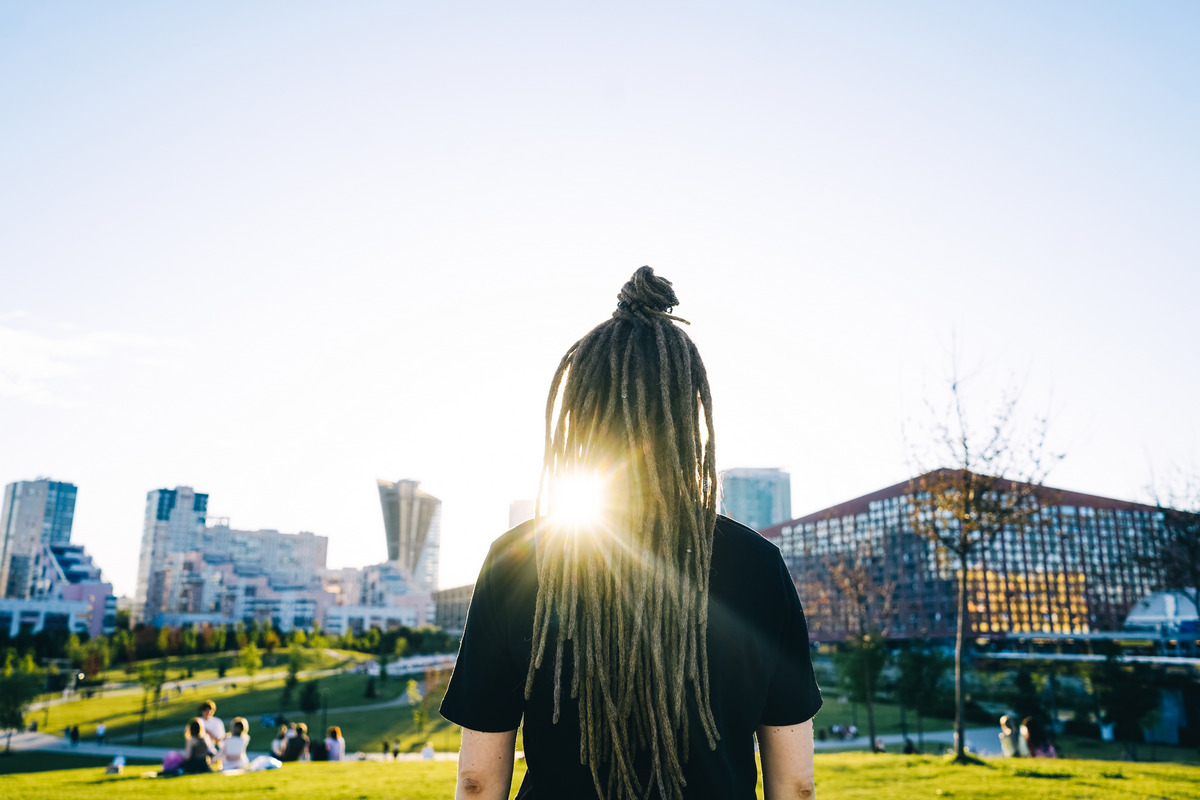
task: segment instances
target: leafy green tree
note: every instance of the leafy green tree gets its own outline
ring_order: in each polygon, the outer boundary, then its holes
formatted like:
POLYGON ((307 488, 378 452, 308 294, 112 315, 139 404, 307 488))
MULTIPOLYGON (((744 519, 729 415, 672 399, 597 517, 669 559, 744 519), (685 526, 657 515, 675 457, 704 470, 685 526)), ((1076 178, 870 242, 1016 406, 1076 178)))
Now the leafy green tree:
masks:
POLYGON ((254 642, 248 642, 244 648, 240 651, 238 658, 238 664, 245 672, 250 679, 252 687, 254 677, 262 665, 262 658, 259 650, 254 642))
POLYGON ((427 718, 427 713, 422 702, 425 698, 420 691, 418 681, 410 679, 407 684, 406 692, 409 703, 412 709, 413 720, 417 731, 418 736, 420 736, 427 718))
POLYGON ((288 651, 288 676, 294 681, 298 679, 299 673, 303 670, 307 663, 307 656, 301 643, 297 641, 293 641, 289 646, 288 651))
POLYGON ((895 688, 900 704, 904 707, 913 709, 917 715, 918 739, 923 747, 922 716, 929 716, 938 705, 942 694, 940 683, 954 660, 925 642, 912 643, 901 649, 896 658, 896 664, 898 673, 895 688))
POLYGON ((843 684, 855 702, 863 703, 867 713, 867 728, 869 747, 873 751, 876 738, 874 703, 882 670, 887 660, 887 649, 884 635, 886 623, 890 618, 896 582, 880 580, 883 570, 882 559, 876 556, 871 546, 864 543, 844 560, 828 567, 829 577, 837 588, 840 601, 839 613, 846 638, 833 658, 843 684))
POLYGON ((1011 702, 1013 710, 1020 719, 1031 717, 1044 724, 1048 722, 1048 717, 1041 698, 1042 693, 1032 673, 1027 669, 1020 669, 1013 681, 1014 690, 1011 697, 1011 702))
POLYGON ((198 636, 195 626, 190 626, 183 631, 181 639, 181 648, 184 654, 193 654, 197 652, 198 648, 198 636))
POLYGON ((319 682, 315 680, 304 682, 300 696, 299 703, 300 708, 307 717, 309 717, 320 708, 321 701, 320 696, 319 682))
POLYGON ((211 652, 220 652, 224 651, 227 645, 227 640, 228 632, 225 626, 216 626, 210 630, 207 643, 207 649, 211 652))
POLYGON ((156 645, 159 655, 164 656, 169 655, 172 651, 172 644, 171 629, 164 625, 158 632, 156 640, 156 645))
POLYGON ((275 666, 275 650, 281 644, 281 640, 274 628, 266 625, 261 636, 263 646, 268 655, 270 664, 275 666))
POLYGON ((0 674, 0 729, 6 729, 8 733, 6 747, 6 752, 11 751, 11 737, 13 732, 21 730, 24 726, 24 717, 30 705, 45 685, 45 676, 36 666, 29 654, 18 660, 10 650, 6 656, 3 670, 0 674))
POLYGON ((138 733, 138 744, 141 745, 144 729, 144 725, 149 697, 153 697, 155 704, 155 718, 157 714, 157 702, 161 692, 161 688, 168 678, 165 667, 161 662, 155 665, 143 664, 138 672, 138 682, 143 690, 143 700, 138 733))
POLYGON ((1095 665, 1089 680, 1097 705, 1100 719, 1115 725, 1114 736, 1122 742, 1130 760, 1137 760, 1137 744, 1143 739, 1143 728, 1152 724, 1158 715, 1159 693, 1153 668, 1140 662, 1124 663, 1115 644, 1107 648, 1106 660, 1095 665))
POLYGON ((67 640, 64 652, 67 658, 71 660, 73 666, 77 669, 82 666, 83 654, 83 649, 80 637, 75 634, 71 634, 67 640))

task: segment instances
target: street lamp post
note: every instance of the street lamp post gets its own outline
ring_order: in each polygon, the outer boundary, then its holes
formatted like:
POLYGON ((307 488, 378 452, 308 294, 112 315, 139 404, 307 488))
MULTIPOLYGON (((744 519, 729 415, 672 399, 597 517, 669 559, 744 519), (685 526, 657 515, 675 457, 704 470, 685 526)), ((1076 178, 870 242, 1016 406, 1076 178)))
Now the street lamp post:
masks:
POLYGON ((321 690, 322 702, 323 709, 322 710, 322 731, 328 731, 328 726, 327 721, 329 689, 326 688, 321 690))

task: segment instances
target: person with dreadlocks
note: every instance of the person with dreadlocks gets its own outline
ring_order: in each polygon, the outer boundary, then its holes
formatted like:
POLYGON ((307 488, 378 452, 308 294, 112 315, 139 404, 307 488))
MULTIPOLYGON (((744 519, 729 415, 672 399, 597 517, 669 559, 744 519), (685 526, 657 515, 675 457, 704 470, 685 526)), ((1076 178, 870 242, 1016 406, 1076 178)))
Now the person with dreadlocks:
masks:
POLYGON ((596 798, 600 800, 748 800, 756 796, 755 735, 761 752, 766 800, 812 797, 812 720, 822 702, 811 664, 807 628, 796 590, 777 548, 757 533, 716 513, 717 479, 711 397, 703 362, 672 309, 679 304, 671 283, 644 266, 621 288, 615 313, 569 348, 553 377, 546 408, 545 456, 534 517, 494 541, 474 589, 457 663, 440 710, 443 716, 463 727, 456 798, 508 798, 517 728, 522 725, 527 770, 517 798, 596 798))

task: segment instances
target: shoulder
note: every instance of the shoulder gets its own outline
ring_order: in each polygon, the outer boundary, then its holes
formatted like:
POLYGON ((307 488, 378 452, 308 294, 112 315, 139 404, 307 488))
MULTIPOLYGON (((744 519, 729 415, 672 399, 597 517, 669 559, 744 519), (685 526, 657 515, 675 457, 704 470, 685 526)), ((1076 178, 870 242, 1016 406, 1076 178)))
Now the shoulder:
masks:
POLYGON ((727 517, 718 516, 714 534, 711 567, 712 589, 720 598, 735 595, 748 603, 773 597, 791 582, 778 547, 755 531, 727 517))
POLYGON ((510 578, 535 567, 536 552, 533 520, 528 520, 508 531, 492 542, 485 564, 485 569, 500 578, 510 578))
POLYGON ((765 566, 777 566, 781 561, 781 555, 777 546, 757 532, 738 522, 722 515, 718 515, 714 533, 714 562, 719 557, 727 557, 761 563, 765 566))

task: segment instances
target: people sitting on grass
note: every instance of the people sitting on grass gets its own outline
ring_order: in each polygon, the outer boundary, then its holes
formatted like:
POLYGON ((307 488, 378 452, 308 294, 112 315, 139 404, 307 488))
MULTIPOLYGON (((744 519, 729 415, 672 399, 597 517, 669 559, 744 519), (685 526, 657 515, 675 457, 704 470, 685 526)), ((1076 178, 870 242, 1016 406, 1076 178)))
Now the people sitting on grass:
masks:
POLYGON ((291 762, 303 760, 308 760, 309 752, 309 738, 307 734, 307 726, 303 723, 295 723, 294 728, 294 735, 287 739, 283 755, 279 759, 284 762, 291 762))
POLYGON ((340 761, 344 759, 345 753, 345 741, 342 736, 340 727, 336 726, 330 726, 327 731, 327 735, 324 743, 327 754, 327 760, 332 761, 340 761))
POLYGON ((1039 719, 1035 717, 1026 717, 1022 722, 1022 730, 1028 746, 1028 755, 1037 758, 1057 758, 1057 754, 1046 725, 1039 719))
POLYGON ((270 744, 270 749, 273 756, 278 759, 282 759, 290 732, 289 725, 280 725, 277 735, 270 744))
POLYGON ((202 719, 198 717, 192 719, 188 724, 185 730, 186 743, 180 768, 185 773, 202 773, 211 771, 211 759, 215 752, 212 741, 205 730, 202 719))
POLYGON ((206 700, 199 707, 199 717, 202 721, 205 730, 209 737, 214 743, 219 742, 225 737, 226 733, 225 727, 221 719, 215 716, 216 704, 211 700, 206 700))
POLYGON ((249 727, 248 721, 242 717, 235 717, 231 724, 231 733, 219 743, 218 757, 222 763, 222 770, 237 769, 247 769, 250 764, 247 754, 249 739, 248 731, 249 727))

